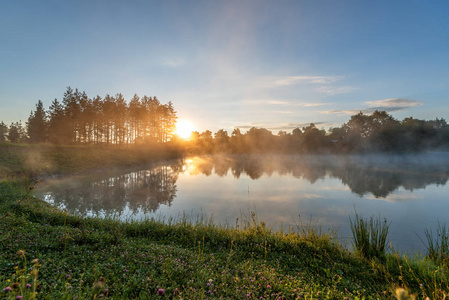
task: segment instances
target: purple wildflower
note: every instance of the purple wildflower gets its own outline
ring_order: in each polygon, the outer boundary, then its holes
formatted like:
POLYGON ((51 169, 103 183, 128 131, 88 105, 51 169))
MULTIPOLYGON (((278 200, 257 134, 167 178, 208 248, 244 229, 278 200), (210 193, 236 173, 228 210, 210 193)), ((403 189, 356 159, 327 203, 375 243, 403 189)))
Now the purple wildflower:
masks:
POLYGON ((7 286, 9 287, 4 288, 3 291, 3 292, 7 292, 11 291, 11 287, 7 286))
POLYGON ((157 295, 162 296, 165 294, 165 290, 161 288, 157 290, 157 295))
POLYGON ((26 286, 26 288, 31 288, 32 287, 31 284, 27 283, 26 286))
POLYGON ((23 297, 20 295, 18 295, 18 297, 17 295, 15 299, 18 300, 22 300, 23 297))

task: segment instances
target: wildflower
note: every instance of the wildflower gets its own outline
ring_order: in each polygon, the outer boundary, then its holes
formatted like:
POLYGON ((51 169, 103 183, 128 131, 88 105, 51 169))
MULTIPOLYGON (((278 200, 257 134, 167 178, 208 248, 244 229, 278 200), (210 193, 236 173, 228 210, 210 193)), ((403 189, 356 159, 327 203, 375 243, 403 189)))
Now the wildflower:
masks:
POLYGON ((11 291, 11 287, 7 287, 3 289, 3 292, 7 292, 11 291))
POLYGON ((25 251, 23 250, 19 250, 19 252, 18 250, 16 254, 18 257, 23 256, 25 255, 25 251))
POLYGON ((31 284, 27 283, 26 286, 26 288, 31 288, 32 287, 31 284))
POLYGON ((40 271, 36 268, 33 268, 33 269, 30 274, 35 278, 38 276, 38 271, 40 271))
POLYGON ((100 277, 99 281, 96 281, 93 285, 93 289, 96 293, 103 289, 105 285, 105 279, 104 277, 100 277))
POLYGON ((70 276, 70 274, 66 274, 66 278, 69 278, 70 276))
POLYGON ((17 295, 15 299, 17 300, 21 300, 23 297, 20 295, 18 295, 18 297, 17 295))
POLYGON ((157 291, 157 295, 162 296, 165 294, 165 290, 161 288, 160 287, 157 291))
POLYGON ((271 288, 271 286, 269 285, 267 285, 267 288, 271 288))

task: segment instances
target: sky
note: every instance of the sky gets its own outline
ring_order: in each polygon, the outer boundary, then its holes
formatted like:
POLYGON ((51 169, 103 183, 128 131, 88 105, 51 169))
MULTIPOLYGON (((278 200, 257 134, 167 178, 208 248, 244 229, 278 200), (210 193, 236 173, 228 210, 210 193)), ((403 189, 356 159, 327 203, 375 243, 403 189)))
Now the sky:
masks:
POLYGON ((250 0, 160 1, 117 1, 113 0, 47 1, 4 0, 0 2, 0 120, 8 124, 14 121, 26 122, 39 99, 47 109, 55 98, 61 100, 68 86, 86 92, 89 97, 122 94, 128 101, 134 95, 156 96, 163 104, 172 101, 180 119, 193 122, 197 131, 226 129, 229 133, 235 128, 264 127, 276 133, 280 130, 287 131, 313 123, 320 128, 339 127, 357 112, 370 113, 377 109, 386 111, 399 120, 410 116, 421 119, 449 118, 449 1, 409 0, 384 1, 338 0, 255 1, 250 0))

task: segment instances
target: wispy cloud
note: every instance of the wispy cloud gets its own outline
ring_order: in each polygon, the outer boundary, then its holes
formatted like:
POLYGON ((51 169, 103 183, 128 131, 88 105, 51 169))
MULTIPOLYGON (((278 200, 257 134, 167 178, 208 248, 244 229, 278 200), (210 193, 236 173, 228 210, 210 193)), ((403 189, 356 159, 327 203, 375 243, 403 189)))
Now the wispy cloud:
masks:
POLYGON ((269 99, 252 99, 250 100, 243 100, 243 103, 249 104, 264 105, 262 104, 269 105, 284 105, 282 106, 290 105, 294 105, 294 103, 290 101, 285 100, 269 99))
POLYGON ((307 104, 303 104, 303 106, 308 107, 314 107, 327 105, 329 103, 305 103, 307 104))
POLYGON ((284 86, 288 86, 298 84, 330 84, 342 79, 344 77, 338 76, 290 76, 288 77, 281 77, 274 80, 273 81, 273 86, 277 87, 284 86))
POLYGON ((317 89, 317 91, 328 95, 331 96, 339 94, 346 94, 358 89, 358 88, 350 86, 339 86, 341 87, 335 86, 322 86, 317 89))
POLYGON ((275 77, 270 77, 263 82, 262 86, 273 88, 279 88, 288 87, 301 84, 302 88, 306 85, 312 86, 312 89, 316 92, 325 94, 329 96, 340 94, 345 94, 353 91, 359 89, 352 86, 340 86, 336 83, 344 79, 344 76, 309 76, 305 75, 303 76, 297 76, 275 77))
POLYGON ((423 103, 419 101, 406 98, 392 98, 390 99, 386 99, 373 101, 369 101, 365 102, 368 106, 376 108, 388 108, 398 110, 403 110, 409 108, 413 108, 422 105, 423 103))
POLYGON ((171 67, 179 67, 185 64, 185 60, 181 58, 177 57, 176 58, 172 58, 162 61, 162 65, 164 66, 171 67))
MULTIPOLYGON (((274 132, 274 134, 281 130, 286 131, 290 131, 296 128, 301 128, 306 127, 310 125, 310 122, 304 122, 302 123, 294 123, 274 124, 252 123, 237 126, 234 128, 244 129, 242 130, 249 129, 250 129, 254 127, 257 128, 264 128, 274 132)), ((318 127, 328 127, 334 123, 322 122, 312 122, 318 127)))
POLYGON ((258 99, 253 99, 251 100, 243 100, 243 103, 249 104, 264 105, 268 105, 289 106, 293 106, 312 107, 323 106, 328 104, 329 103, 319 102, 316 103, 312 102, 301 102, 284 100, 270 99, 262 99, 256 100, 258 99))
POLYGON ((391 99, 386 99, 364 102, 368 106, 367 108, 347 110, 336 110, 326 111, 323 113, 330 114, 353 115, 361 112, 364 114, 372 114, 375 110, 381 111, 392 112, 401 111, 419 106, 423 104, 422 102, 416 100, 405 98, 389 98, 391 99))

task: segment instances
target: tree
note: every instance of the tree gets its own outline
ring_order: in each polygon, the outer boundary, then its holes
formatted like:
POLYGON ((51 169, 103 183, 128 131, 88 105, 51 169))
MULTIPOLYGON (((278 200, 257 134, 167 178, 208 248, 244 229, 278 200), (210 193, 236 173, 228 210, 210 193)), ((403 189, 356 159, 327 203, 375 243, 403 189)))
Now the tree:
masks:
POLYGON ((58 144, 62 144, 66 141, 65 132, 66 127, 65 126, 65 118, 64 109, 61 103, 56 99, 54 99, 49 108, 48 115, 49 120, 48 121, 48 141, 52 143, 58 144))
POLYGON ((244 137, 239 128, 235 128, 232 133, 230 138, 230 142, 231 146, 230 147, 232 152, 235 153, 243 153, 246 147, 245 148, 245 144, 244 137))
POLYGON ((41 100, 40 99, 36 105, 36 110, 30 114, 27 124, 27 131, 29 138, 30 143, 43 143, 47 141, 47 117, 41 100))
POLYGON ((330 143, 328 139, 324 130, 320 130, 316 128, 315 124, 311 123, 311 124, 303 129, 303 135, 302 146, 305 151, 309 153, 313 153, 323 151, 321 150, 329 149, 330 143))
POLYGON ((0 142, 5 142, 7 137, 8 131, 8 127, 3 121, 1 122, 0 123, 0 142))
POLYGON ((258 128, 252 127, 245 135, 245 141, 248 147, 250 152, 255 153, 266 152, 270 152, 275 149, 276 143, 272 132, 264 128, 258 128))
POLYGON ((26 138, 25 130, 24 129, 21 122, 14 122, 16 123, 11 123, 10 128, 9 126, 8 138, 12 143, 16 143, 25 142, 26 138))
POLYGON ((227 131, 223 130, 225 129, 221 129, 215 133, 215 152, 227 152, 229 147, 229 137, 227 131))

